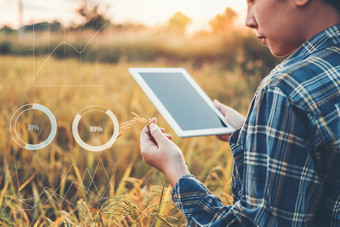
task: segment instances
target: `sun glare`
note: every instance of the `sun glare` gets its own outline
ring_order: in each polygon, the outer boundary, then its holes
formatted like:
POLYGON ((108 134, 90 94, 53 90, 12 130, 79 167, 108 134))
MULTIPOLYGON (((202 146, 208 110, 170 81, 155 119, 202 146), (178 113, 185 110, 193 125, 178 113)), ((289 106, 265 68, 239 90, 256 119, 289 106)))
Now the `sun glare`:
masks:
MULTIPOLYGON (((210 20, 218 14, 223 13, 227 7, 231 7, 239 15, 239 19, 243 17, 245 9, 245 2, 232 0, 217 0, 213 1, 203 0, 168 0, 164 1, 152 0, 145 0, 141 1, 135 0, 127 0, 123 1, 117 0, 91 0, 102 5, 105 9, 105 13, 108 18, 114 22, 119 23, 131 22, 145 24, 149 26, 161 25, 167 22, 169 18, 177 12, 181 12, 193 20, 189 30, 193 31, 203 29, 208 26, 210 20)), ((75 9, 80 5, 82 1, 76 1, 72 2, 63 0, 53 0, 46 2, 39 0, 22 0, 22 8, 21 19, 19 15, 19 9, 17 1, 9 0, 4 0, 0 5, 0 26, 7 25, 18 28, 22 20, 22 24, 28 24, 39 21, 51 21, 58 20, 64 23, 81 23, 75 13, 75 9)))

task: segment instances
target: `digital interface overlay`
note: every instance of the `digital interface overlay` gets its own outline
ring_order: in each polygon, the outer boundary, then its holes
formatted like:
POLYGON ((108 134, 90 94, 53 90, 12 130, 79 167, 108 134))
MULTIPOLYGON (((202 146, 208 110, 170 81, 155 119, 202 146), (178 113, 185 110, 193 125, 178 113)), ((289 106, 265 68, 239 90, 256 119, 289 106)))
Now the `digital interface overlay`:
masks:
MULTIPOLYGON (((45 106, 38 104, 26 104, 17 109, 11 117, 10 126, 10 133, 14 141, 21 147, 28 150, 41 150, 50 144, 53 140, 57 132, 57 121, 52 112, 45 106), (35 133, 37 137, 43 137, 38 133, 46 128, 49 125, 41 123, 41 118, 37 117, 31 119, 39 119, 39 122, 33 122, 25 123, 25 119, 24 114, 29 111, 38 111, 44 113, 48 117, 50 124, 50 132, 47 138, 43 140, 38 138, 38 141, 42 140, 41 142, 33 144, 29 136, 23 139, 23 134, 35 133), (24 125, 24 127, 20 127, 17 125, 24 125)), ((103 151, 111 147, 117 138, 119 131, 119 124, 115 115, 112 111, 105 107, 97 105, 92 105, 84 108, 77 113, 72 124, 72 133, 76 142, 77 142, 79 146, 86 150, 96 152, 103 151), (79 123, 83 117, 92 113, 98 114, 95 112, 104 113, 111 121, 113 126, 112 135, 108 141, 100 145, 93 145, 89 144, 82 139, 79 132, 79 123)), ((87 129, 89 133, 96 134, 100 134, 107 130, 104 126, 100 125, 96 122, 92 122, 87 129)))

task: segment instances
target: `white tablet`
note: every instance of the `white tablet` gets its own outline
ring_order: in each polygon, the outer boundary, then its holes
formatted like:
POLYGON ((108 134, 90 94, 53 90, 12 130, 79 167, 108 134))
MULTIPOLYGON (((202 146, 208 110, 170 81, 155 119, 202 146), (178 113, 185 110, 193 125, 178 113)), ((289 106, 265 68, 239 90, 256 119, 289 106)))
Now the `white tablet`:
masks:
POLYGON ((229 134, 236 130, 226 122, 223 116, 213 104, 211 100, 193 79, 184 68, 130 68, 129 71, 139 85, 176 133, 180 137, 190 137, 212 135, 229 134))

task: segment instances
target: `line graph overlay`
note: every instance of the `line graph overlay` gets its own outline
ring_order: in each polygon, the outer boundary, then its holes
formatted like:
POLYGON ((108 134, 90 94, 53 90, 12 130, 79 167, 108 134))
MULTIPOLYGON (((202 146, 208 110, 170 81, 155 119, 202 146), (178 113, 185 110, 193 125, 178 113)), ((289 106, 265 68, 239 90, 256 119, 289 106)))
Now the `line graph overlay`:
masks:
MULTIPOLYGON (((33 77, 32 82, 33 80, 33 86, 41 86, 39 87, 46 86, 50 87, 55 86, 60 87, 64 86, 73 87, 83 87, 81 86, 90 87, 94 87, 92 86, 98 87, 98 86, 102 87, 105 85, 101 84, 81 84, 83 83, 77 84, 65 84, 67 83, 61 84, 36 84, 35 82, 42 70, 56 51, 62 46, 64 46, 64 52, 66 46, 70 47, 73 51, 81 56, 96 37, 101 30, 106 26, 106 23, 99 28, 92 36, 88 41, 84 47, 79 49, 69 42, 64 41, 60 43, 50 52, 46 58, 42 63, 36 72, 35 71, 35 63, 36 65, 35 56, 35 37, 34 22, 33 24, 33 77)), ((80 60, 80 66, 81 64, 81 58, 80 60)))
MULTIPOLYGON (((92 196, 95 200, 100 201, 109 199, 109 197, 105 196, 109 191, 114 189, 114 185, 110 185, 114 176, 110 178, 101 159, 100 159, 92 175, 87 167, 82 177, 81 182, 72 181, 70 185, 68 185, 62 196, 58 192, 61 188, 66 182, 71 173, 70 173, 73 168, 76 172, 75 164, 73 163, 66 172, 58 187, 55 189, 45 186, 38 195, 31 198, 21 199, 19 201, 29 208, 23 210, 32 210, 38 206, 46 204, 52 200, 55 204, 60 205, 64 202, 66 202, 71 205, 74 205, 77 200, 79 193, 85 193, 84 197, 85 196, 92 196), (98 189, 101 188, 96 185, 94 178, 99 168, 103 169, 104 174, 103 176, 107 182, 103 191, 98 189), (72 193, 72 201, 67 199, 68 193, 72 193), (86 185, 85 181, 87 177, 90 179, 90 182, 86 185), (70 191, 75 187, 77 188, 75 193, 70 191), (43 201, 43 196, 47 195, 47 199, 43 201), (56 197, 60 199, 60 202, 56 201, 56 197)), ((19 182, 19 179, 16 180, 19 182)))

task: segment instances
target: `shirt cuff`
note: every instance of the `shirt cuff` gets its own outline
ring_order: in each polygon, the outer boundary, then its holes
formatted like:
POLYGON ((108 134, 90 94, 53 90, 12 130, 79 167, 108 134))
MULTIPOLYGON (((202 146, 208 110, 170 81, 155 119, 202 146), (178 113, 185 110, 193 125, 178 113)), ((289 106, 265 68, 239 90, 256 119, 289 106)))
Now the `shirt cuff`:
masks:
POLYGON ((239 129, 234 132, 233 133, 229 140, 229 144, 232 145, 236 144, 239 137, 239 134, 241 129, 239 129))
POLYGON ((175 185, 172 191, 172 199, 177 207, 181 210, 184 215, 189 215, 193 212, 192 211, 202 199, 206 196, 211 194, 211 192, 197 179, 192 175, 190 174, 184 174, 178 181, 175 185))

